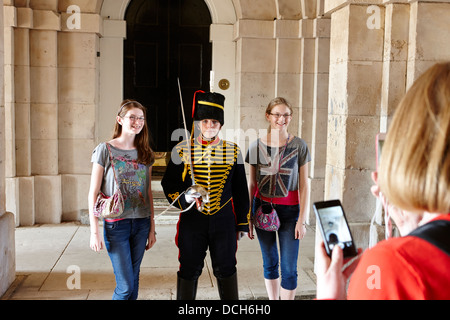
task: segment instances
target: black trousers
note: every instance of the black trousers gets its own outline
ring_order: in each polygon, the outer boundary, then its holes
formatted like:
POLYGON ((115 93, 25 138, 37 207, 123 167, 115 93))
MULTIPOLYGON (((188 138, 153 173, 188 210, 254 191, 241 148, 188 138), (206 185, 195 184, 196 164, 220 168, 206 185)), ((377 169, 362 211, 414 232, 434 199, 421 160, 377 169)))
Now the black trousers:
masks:
POLYGON ((213 273, 216 278, 226 278, 231 276, 236 273, 236 265, 237 237, 236 220, 232 208, 231 200, 222 210, 215 214, 210 216, 205 215, 194 209, 181 213, 177 228, 176 243, 179 249, 179 261, 180 263, 179 276, 186 280, 197 280, 202 272, 207 251, 209 247, 213 270, 213 273))

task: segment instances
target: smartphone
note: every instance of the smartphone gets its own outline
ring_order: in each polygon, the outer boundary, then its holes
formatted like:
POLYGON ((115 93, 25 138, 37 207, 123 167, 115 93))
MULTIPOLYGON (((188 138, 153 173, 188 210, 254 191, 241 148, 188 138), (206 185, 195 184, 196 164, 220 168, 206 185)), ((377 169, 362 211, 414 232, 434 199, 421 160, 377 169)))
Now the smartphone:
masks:
POLYGON ((386 135, 386 133, 378 133, 376 136, 376 169, 378 172, 379 165, 381 158, 381 154, 385 139, 386 135))
POLYGON ((331 253, 335 245, 339 245, 343 249, 344 257, 351 257, 357 255, 357 250, 354 244, 353 238, 347 222, 343 208, 341 204, 340 200, 328 200, 330 201, 316 202, 312 204, 316 215, 320 231, 325 244, 325 248, 328 255, 331 256, 331 253))

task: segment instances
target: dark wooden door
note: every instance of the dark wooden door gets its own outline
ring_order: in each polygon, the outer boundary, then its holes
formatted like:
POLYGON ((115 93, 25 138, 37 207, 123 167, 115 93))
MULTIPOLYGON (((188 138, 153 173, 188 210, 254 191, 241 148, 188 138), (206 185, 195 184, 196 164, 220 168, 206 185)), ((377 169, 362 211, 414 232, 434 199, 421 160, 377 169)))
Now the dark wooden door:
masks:
POLYGON ((124 43, 124 98, 136 99, 147 107, 148 123, 153 140, 152 147, 155 151, 170 151, 178 141, 171 141, 172 132, 179 128, 183 128, 177 81, 178 76, 180 80, 187 123, 189 132, 192 125, 191 115, 193 94, 196 90, 209 91, 209 76, 211 68, 212 48, 209 38, 209 31, 211 23, 210 14, 204 0, 132 0, 128 6, 125 18, 127 22, 127 38, 124 43))

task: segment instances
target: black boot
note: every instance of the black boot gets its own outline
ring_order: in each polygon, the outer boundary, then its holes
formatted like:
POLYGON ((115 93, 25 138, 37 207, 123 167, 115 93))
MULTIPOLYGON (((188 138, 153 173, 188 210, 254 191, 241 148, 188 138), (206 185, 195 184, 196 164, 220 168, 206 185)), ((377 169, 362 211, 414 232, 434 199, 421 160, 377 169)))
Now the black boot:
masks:
POLYGON ((218 289, 220 298, 222 300, 239 300, 238 289, 237 277, 237 273, 235 273, 231 276, 226 278, 217 278, 218 289))
POLYGON ((177 300, 195 300, 196 296, 198 281, 199 280, 186 280, 177 275, 177 300))

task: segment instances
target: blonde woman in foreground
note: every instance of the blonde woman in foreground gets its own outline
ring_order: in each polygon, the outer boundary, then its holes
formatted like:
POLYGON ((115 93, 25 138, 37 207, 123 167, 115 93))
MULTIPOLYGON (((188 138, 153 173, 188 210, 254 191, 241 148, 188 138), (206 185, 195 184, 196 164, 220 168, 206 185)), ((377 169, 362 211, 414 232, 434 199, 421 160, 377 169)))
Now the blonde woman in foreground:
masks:
POLYGON ((450 274, 447 269, 450 264, 450 88, 450 62, 435 65, 418 78, 399 104, 387 134, 382 153, 377 183, 373 188, 374 193, 381 193, 389 202, 390 214, 403 236, 383 241, 363 253, 361 258, 342 271, 343 261, 342 249, 335 245, 330 260, 322 246, 321 254, 318 258, 317 299, 450 299, 450 274), (347 293, 345 291, 346 280, 354 270, 347 293))

